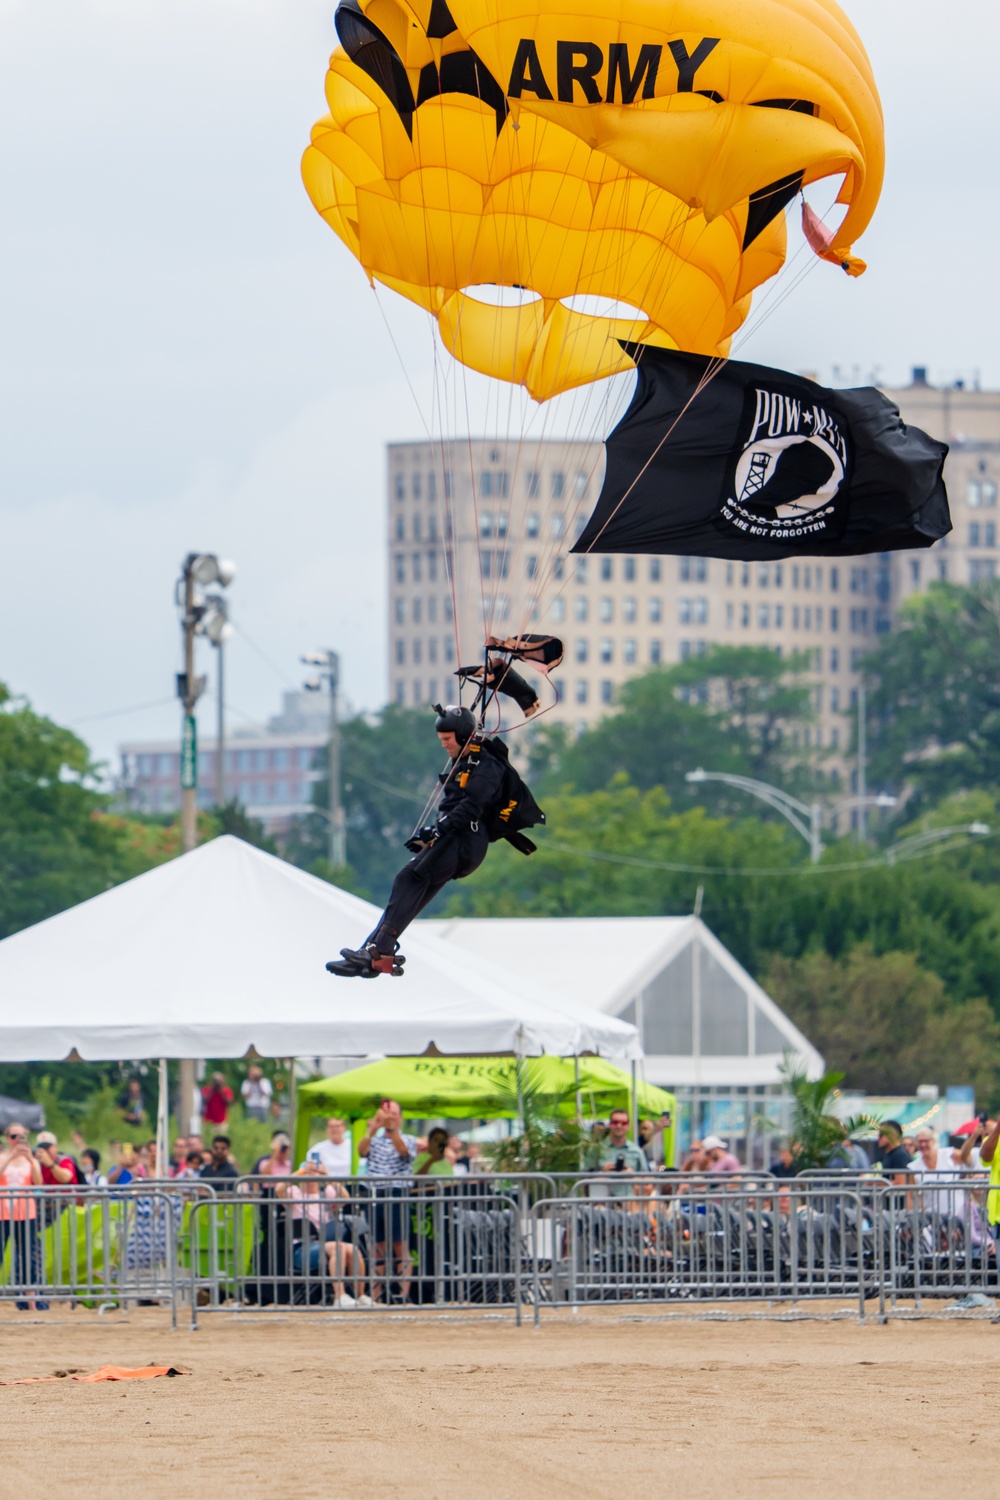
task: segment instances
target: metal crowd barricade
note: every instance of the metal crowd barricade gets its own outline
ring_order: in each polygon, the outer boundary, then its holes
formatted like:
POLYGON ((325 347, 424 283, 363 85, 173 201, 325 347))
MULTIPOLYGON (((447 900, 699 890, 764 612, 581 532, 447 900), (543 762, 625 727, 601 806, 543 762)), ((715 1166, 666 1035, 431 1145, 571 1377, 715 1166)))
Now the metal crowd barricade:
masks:
POLYGON ((147 1304, 170 1305, 172 1326, 176 1326, 178 1291, 178 1234, 183 1208, 181 1197, 170 1185, 140 1183, 121 1188, 45 1187, 23 1189, 0 1186, 0 1300, 13 1301, 20 1309, 44 1311, 53 1302, 80 1303, 99 1308, 147 1304))
POLYGON ((698 1304, 752 1300, 758 1304, 851 1298, 863 1319, 866 1296, 876 1291, 873 1245, 864 1237, 862 1208, 856 1193, 840 1190, 831 1204, 830 1194, 791 1179, 761 1179, 733 1183, 729 1174, 702 1182, 635 1174, 615 1182, 612 1196, 595 1199, 578 1194, 538 1203, 532 1209, 530 1231, 535 1278, 534 1317, 538 1323, 542 1305, 684 1304, 689 1315, 698 1304), (657 1189, 668 1184, 671 1190, 665 1197, 657 1189))
POLYGON ((943 1302, 949 1299, 988 1299, 989 1309, 1000 1291, 997 1260, 986 1212, 988 1180, 982 1171, 953 1169, 934 1177, 910 1180, 905 1186, 879 1182, 875 1190, 875 1211, 880 1227, 880 1317, 908 1315, 899 1303, 913 1300, 913 1312, 926 1315, 925 1302, 943 1302))
POLYGON ((537 1178, 515 1180, 502 1176, 352 1179, 335 1182, 317 1178, 243 1179, 228 1193, 218 1192, 190 1209, 187 1291, 194 1327, 201 1308, 317 1309, 358 1312, 386 1308, 508 1308, 520 1324, 523 1300, 525 1224, 537 1178))

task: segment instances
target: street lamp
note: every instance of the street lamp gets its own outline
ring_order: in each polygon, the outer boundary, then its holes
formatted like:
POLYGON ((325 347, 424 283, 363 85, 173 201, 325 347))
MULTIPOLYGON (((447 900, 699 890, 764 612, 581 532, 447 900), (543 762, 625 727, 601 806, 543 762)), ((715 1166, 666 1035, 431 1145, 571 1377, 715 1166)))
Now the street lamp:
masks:
POLYGON ((974 838, 987 836, 991 832, 989 825, 978 821, 965 825, 957 825, 929 830, 923 833, 908 837, 886 850, 886 860, 891 865, 895 864, 900 854, 907 856, 935 843, 956 835, 965 834, 974 838))
POLYGON ((809 844, 811 863, 818 862, 822 853, 821 830, 821 809, 818 803, 806 804, 780 789, 755 779, 727 773, 711 773, 699 768, 686 774, 685 780, 690 783, 699 783, 707 781, 719 781, 736 787, 758 797, 784 816, 809 844))
MULTIPOLYGON (((205 688, 206 679, 195 675, 195 635, 204 633, 220 650, 228 628, 225 603, 221 595, 205 596, 201 590, 215 584, 226 589, 236 576, 236 564, 210 553, 189 553, 184 560, 175 598, 181 611, 184 669, 177 676, 177 695, 183 705, 180 776, 181 784, 181 827, 183 852, 189 852, 197 846, 197 797, 198 769, 196 705, 205 688)), ((221 756, 221 709, 220 705, 220 760, 221 756)))
MULTIPOLYGON (((710 773, 699 768, 686 774, 685 780, 690 783, 720 781, 734 786, 760 798, 782 814, 809 843, 811 863, 818 863, 823 850, 821 835, 823 814, 820 802, 806 804, 780 789, 755 779, 726 773, 710 773)), ((897 799, 888 793, 847 799, 842 805, 878 806, 884 808, 895 806, 897 799)))
POLYGON ((329 693, 329 736, 328 759, 329 799, 329 863, 333 866, 344 866, 347 860, 345 820, 341 797, 339 720, 338 716, 339 654, 331 649, 306 652, 301 658, 301 663, 314 669, 314 675, 304 682, 305 691, 320 692, 325 680, 329 693))

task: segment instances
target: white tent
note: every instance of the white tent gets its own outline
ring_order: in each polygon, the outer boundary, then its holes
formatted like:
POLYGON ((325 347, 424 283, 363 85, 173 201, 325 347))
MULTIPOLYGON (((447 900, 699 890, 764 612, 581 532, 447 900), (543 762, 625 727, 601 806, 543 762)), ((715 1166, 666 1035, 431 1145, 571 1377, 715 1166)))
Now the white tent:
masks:
POLYGON ((471 959, 423 934, 406 935, 406 977, 342 980, 325 973, 324 964, 345 943, 358 943, 377 920, 376 908, 228 835, 0 942, 0 1059, 41 1061, 64 1058, 74 1049, 85 1060, 244 1056, 251 1046, 262 1056, 420 1054, 432 1046, 445 1053, 547 1052, 566 1056, 590 1051, 616 1059, 642 1056, 635 1026, 570 1002, 495 965, 488 957, 471 959))
POLYGON ((643 1073, 648 1080, 674 1089, 759 1089, 780 1085, 782 1059, 789 1054, 814 1079, 823 1074, 822 1056, 698 917, 660 917, 456 919, 418 923, 417 932, 437 936, 441 947, 481 956, 498 948, 517 953, 529 973, 565 998, 637 1024, 645 1053, 643 1073))

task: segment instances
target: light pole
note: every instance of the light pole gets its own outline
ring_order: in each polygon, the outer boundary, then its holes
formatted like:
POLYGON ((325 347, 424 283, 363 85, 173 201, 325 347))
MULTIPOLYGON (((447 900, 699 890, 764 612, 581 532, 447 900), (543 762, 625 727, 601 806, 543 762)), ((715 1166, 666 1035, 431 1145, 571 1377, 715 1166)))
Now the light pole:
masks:
POLYGON ((225 804, 225 719, 224 666, 225 644, 233 631, 228 616, 228 602, 222 594, 211 594, 206 599, 208 610, 201 624, 202 631, 216 650, 217 729, 215 779, 215 795, 217 807, 222 808, 225 804))
MULTIPOLYGON (((809 843, 811 863, 818 863, 823 850, 821 835, 823 817, 821 803, 806 804, 778 788, 755 779, 727 773, 711 773, 699 768, 686 774, 685 780, 690 783, 720 781, 736 787, 760 798, 782 814, 809 843)), ((886 793, 876 795, 847 799, 847 805, 862 803, 868 806, 890 807, 895 805, 897 799, 886 793)))
POLYGON ((305 681, 304 686, 307 691, 320 691, 325 680, 329 693, 329 739, 328 750, 329 816, 328 824, 329 836, 328 855, 331 866, 344 866, 347 861, 345 820, 341 797, 340 754, 340 737, 338 712, 339 654, 331 649, 305 653, 301 659, 302 663, 315 669, 315 675, 305 681))
POLYGON ((990 826, 978 821, 965 825, 958 825, 934 829, 908 837, 886 850, 887 864, 894 865, 900 855, 909 856, 930 845, 956 835, 965 834, 974 838, 990 835, 990 826))
POLYGON ((806 804, 780 789, 755 779, 727 773, 713 773, 700 768, 686 774, 685 780, 690 783, 699 783, 707 781, 719 781, 736 787, 760 798, 782 814, 803 837, 809 845, 811 862, 817 863, 822 853, 821 830, 821 809, 818 803, 806 804))
MULTIPOLYGON (((180 768, 182 852, 192 852, 197 845, 197 800, 198 766, 196 704, 205 687, 205 678, 195 676, 195 637, 200 631, 215 640, 212 631, 218 626, 219 646, 226 630, 225 612, 220 613, 217 602, 222 596, 203 597, 201 589, 217 583, 224 588, 232 582, 236 572, 235 564, 206 553, 189 553, 184 560, 175 596, 181 611, 184 670, 177 675, 177 693, 183 708, 180 768)), ((186 1136, 192 1132, 195 1115, 195 1065, 193 1059, 180 1059, 178 1069, 178 1125, 180 1133, 186 1136)))
POLYGON ((202 595, 201 589, 217 583, 225 588, 234 580, 236 565, 211 554, 189 552, 182 565, 182 573, 177 586, 177 599, 181 612, 184 670, 177 675, 177 693, 183 708, 180 768, 182 850, 186 853, 195 849, 197 841, 197 801, 198 765, 196 705, 205 688, 206 678, 195 676, 195 638, 198 633, 206 633, 218 622, 220 638, 224 638, 225 614, 220 619, 217 605, 202 595))

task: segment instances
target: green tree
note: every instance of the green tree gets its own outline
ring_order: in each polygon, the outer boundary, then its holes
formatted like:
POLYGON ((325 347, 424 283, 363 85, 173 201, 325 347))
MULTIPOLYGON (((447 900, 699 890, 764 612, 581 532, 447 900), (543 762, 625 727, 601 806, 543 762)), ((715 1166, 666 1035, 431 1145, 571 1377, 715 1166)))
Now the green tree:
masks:
POLYGON ((0 683, 0 937, 6 936, 94 895, 158 861, 155 849, 141 846, 144 837, 129 820, 106 816, 108 801, 95 787, 95 769, 86 746, 74 734, 33 711, 25 699, 16 698, 0 683))
POLYGON ((1000 581, 991 580, 970 587, 935 582, 926 592, 914 595, 903 605, 899 626, 865 662, 874 685, 869 695, 868 736, 872 780, 898 789, 904 777, 917 792, 908 809, 909 816, 955 791, 1000 786, 1000 675, 996 666, 1000 655, 1000 581))
MULTIPOLYGON (((632 678, 619 689, 619 709, 571 741, 562 727, 539 728, 530 751, 530 767, 542 791, 570 786, 579 791, 597 791, 621 772, 643 791, 659 785, 680 805, 690 804, 693 795, 684 775, 697 767, 769 779, 792 789, 810 780, 803 730, 812 719, 811 690, 801 677, 809 662, 805 653, 783 659, 767 647, 732 647, 712 645, 704 656, 632 678)), ((716 809, 746 811, 746 801, 721 785, 703 789, 716 809)))
POLYGON ((950 998, 941 978, 921 966, 915 953, 891 952, 876 955, 869 944, 861 944, 837 958, 818 951, 800 958, 774 957, 764 978, 766 989, 825 1057, 829 1065, 843 1072, 849 1085, 875 1093, 912 1093, 920 1083, 971 1083, 980 1099, 994 1100, 1000 1091, 1000 1022, 984 997, 958 1001, 950 998))

